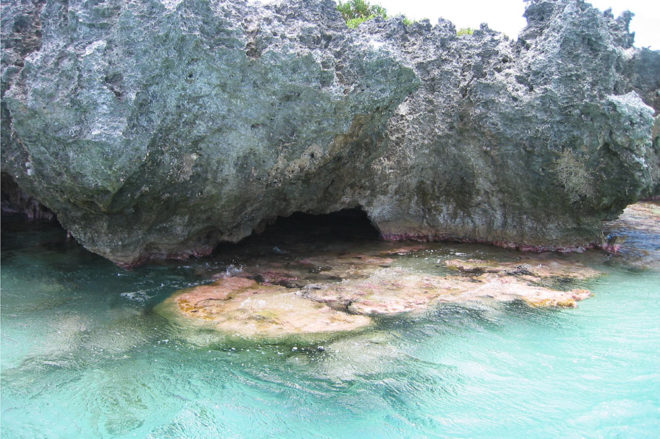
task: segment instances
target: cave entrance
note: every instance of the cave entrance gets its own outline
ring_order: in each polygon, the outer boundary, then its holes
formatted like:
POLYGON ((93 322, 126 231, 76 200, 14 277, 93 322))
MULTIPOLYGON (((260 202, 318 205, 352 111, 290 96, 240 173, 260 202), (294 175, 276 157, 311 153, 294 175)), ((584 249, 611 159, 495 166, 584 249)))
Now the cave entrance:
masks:
POLYGON ((297 212, 287 217, 279 217, 260 231, 255 233, 236 244, 221 244, 215 251, 221 253, 228 251, 232 253, 237 249, 248 251, 260 247, 267 252, 273 251, 282 253, 329 248, 349 247, 356 244, 378 241, 380 237, 379 231, 370 221, 365 211, 360 208, 342 210, 327 214, 310 214, 297 212))
POLYGON ((271 234, 278 236, 287 236, 293 239, 302 239, 375 240, 379 239, 380 234, 369 219, 365 211, 359 208, 341 210, 332 213, 315 215, 297 212, 288 217, 280 217, 260 234, 266 237, 271 234))

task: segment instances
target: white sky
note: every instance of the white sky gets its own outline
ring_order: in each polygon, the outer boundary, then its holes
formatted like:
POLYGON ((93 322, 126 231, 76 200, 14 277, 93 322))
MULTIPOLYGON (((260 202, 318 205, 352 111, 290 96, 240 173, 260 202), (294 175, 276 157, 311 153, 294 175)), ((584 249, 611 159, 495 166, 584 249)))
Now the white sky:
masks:
MULTIPOLYGON (((523 0, 371 0, 370 4, 379 4, 386 8, 389 16, 403 14, 412 19, 429 18, 432 24, 436 24, 438 16, 448 19, 454 23, 457 29, 467 27, 478 28, 481 22, 488 23, 490 28, 504 33, 515 39, 526 23, 522 15, 524 11, 524 5, 523 0)), ((626 9, 631 11, 635 14, 630 24, 631 31, 635 31, 635 47, 650 47, 656 50, 660 50, 660 0, 591 0, 587 2, 602 10, 611 8, 615 17, 620 15, 626 9)))

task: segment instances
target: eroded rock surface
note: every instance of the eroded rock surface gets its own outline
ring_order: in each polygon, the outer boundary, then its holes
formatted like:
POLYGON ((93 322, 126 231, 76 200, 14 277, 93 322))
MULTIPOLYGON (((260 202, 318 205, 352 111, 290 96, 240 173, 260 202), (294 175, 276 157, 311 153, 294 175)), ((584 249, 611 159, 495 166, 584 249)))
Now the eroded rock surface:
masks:
POLYGON ((294 335, 316 335, 352 331, 363 328, 371 324, 371 319, 364 316, 354 315, 335 310, 321 303, 303 299, 294 291, 278 286, 261 285, 250 279, 235 277, 217 280, 214 284, 199 286, 174 295, 158 306, 159 312, 166 316, 177 318, 184 317, 188 324, 192 323, 217 330, 230 336, 273 339, 294 335))
MULTIPOLYGON (((554 276, 537 276, 531 273, 520 277, 518 273, 503 271, 496 273, 474 274, 470 276, 441 276, 399 268, 377 269, 366 279, 349 279, 337 284, 313 285, 305 289, 303 295, 308 298, 327 304, 337 309, 344 309, 351 313, 368 315, 391 314, 424 310, 435 304, 448 303, 464 304, 473 301, 490 301, 509 302, 520 300, 536 307, 575 307, 577 302, 590 296, 590 291, 583 289, 562 290, 543 285, 543 280, 550 278, 554 280, 567 279, 562 275, 554 276)), ((590 278, 601 274, 594 270, 586 269, 572 278, 590 278)))
POLYGON ((276 217, 297 212, 324 213, 361 206, 386 239, 456 239, 529 249, 575 249, 601 243, 601 220, 614 218, 625 206, 657 189, 659 143, 652 133, 660 74, 657 51, 634 49, 626 15, 617 19, 578 0, 533 0, 526 10, 528 25, 515 42, 485 27, 468 36, 458 36, 451 22, 404 24, 402 19, 368 21, 355 30, 348 29, 331 1, 298 1, 262 6, 237 0, 59 2, 10 0, 2 3, 2 171, 15 180, 21 189, 51 210, 66 229, 86 248, 125 266, 151 259, 208 254, 219 241, 238 241, 276 217))
MULTIPOLYGON (((451 259, 429 271, 406 266, 396 259, 377 256, 391 251, 377 249, 371 253, 327 254, 298 258, 291 254, 288 261, 259 260, 235 273, 219 273, 217 282, 179 291, 157 307, 160 313, 186 326, 215 329, 223 335, 255 339, 273 339, 301 336, 331 337, 335 334, 362 329, 372 324, 372 317, 424 311, 446 303, 465 304, 521 301, 533 307, 554 308, 571 308, 591 294, 588 290, 576 287, 577 283, 601 275, 598 271, 573 261, 552 259, 546 255, 522 259, 515 262, 468 259, 451 259)), ((415 251, 424 252, 428 247, 417 245, 415 251)))
POLYGON ((535 282, 544 279, 559 279, 582 280, 598 276, 599 272, 574 261, 561 260, 548 254, 533 257, 529 256, 520 258, 514 262, 490 260, 466 259, 454 259, 444 262, 448 267, 464 273, 480 275, 485 274, 510 275, 535 282))

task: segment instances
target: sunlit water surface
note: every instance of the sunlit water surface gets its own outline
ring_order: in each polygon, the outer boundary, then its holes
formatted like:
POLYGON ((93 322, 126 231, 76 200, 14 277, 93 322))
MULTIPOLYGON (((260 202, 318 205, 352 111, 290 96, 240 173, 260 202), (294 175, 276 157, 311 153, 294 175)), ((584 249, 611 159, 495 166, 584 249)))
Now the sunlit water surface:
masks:
MULTIPOLYGON (((372 438, 460 437, 479 438, 660 438, 660 272, 632 269, 597 252, 583 257, 607 273, 586 285, 596 293, 576 309, 538 310, 520 304, 496 305, 443 306, 422 314, 383 319, 371 330, 317 344, 279 343, 194 344, 178 335, 177 329, 152 311, 153 307, 177 289, 208 282, 208 273, 240 268, 241 258, 249 257, 250 248, 226 250, 211 258, 182 263, 154 264, 127 272, 65 240, 62 231, 50 225, 27 226, 5 220, 2 239, 1 432, 3 438, 372 438)), ((453 254, 502 254, 502 250, 455 244, 433 244, 424 252, 399 258, 397 263, 428 268, 453 254)))

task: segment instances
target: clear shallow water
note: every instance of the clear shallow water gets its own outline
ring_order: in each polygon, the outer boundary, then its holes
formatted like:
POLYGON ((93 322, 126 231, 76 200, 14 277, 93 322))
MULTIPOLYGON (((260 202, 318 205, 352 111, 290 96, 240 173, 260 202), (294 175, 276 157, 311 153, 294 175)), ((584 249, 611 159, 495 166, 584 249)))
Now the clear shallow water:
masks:
MULTIPOLYGON (((371 330, 313 345, 294 342, 275 344, 244 343, 204 345, 179 336, 176 328, 153 312, 151 308, 177 289, 206 282, 209 273, 221 271, 273 246, 254 243, 229 249, 213 258, 183 263, 161 264, 125 271, 63 239, 63 232, 50 226, 28 227, 5 221, 2 239, 1 428, 3 438, 231 438, 271 437, 302 438, 502 437, 559 438, 658 438, 660 426, 660 272, 632 270, 595 252, 580 258, 606 271, 607 275, 586 284, 596 295, 569 310, 537 310, 520 304, 500 305, 442 306, 422 315, 382 319, 371 330)), ((427 251, 398 259, 398 264, 431 270, 439 259, 458 253, 507 256, 503 250, 455 244, 436 244, 427 251)))

